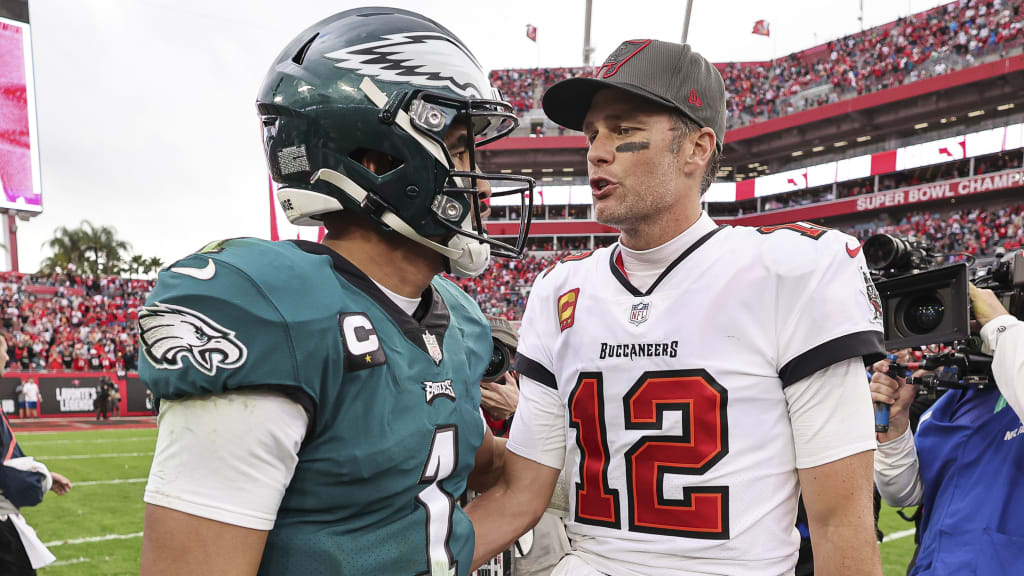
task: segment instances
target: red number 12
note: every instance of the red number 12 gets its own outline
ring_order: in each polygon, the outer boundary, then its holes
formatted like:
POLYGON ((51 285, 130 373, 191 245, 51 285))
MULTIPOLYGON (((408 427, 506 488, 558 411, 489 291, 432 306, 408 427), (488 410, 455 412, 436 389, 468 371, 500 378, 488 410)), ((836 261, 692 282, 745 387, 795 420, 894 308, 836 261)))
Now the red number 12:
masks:
MULTIPOLYGON (((682 411, 683 425, 679 435, 647 435, 638 440, 625 452, 628 512, 629 531, 705 539, 729 539, 729 486, 705 486, 684 488, 682 500, 665 499, 663 486, 664 474, 703 475, 728 453, 727 391, 704 370, 645 371, 623 398, 625 429, 663 431, 664 411, 682 411)), ((580 454, 579 481, 576 485, 576 521, 585 524, 615 528, 621 528, 618 490, 611 489, 608 480, 609 453, 604 415, 603 377, 601 372, 585 372, 580 375, 569 398, 570 424, 577 432, 576 439, 580 454)))

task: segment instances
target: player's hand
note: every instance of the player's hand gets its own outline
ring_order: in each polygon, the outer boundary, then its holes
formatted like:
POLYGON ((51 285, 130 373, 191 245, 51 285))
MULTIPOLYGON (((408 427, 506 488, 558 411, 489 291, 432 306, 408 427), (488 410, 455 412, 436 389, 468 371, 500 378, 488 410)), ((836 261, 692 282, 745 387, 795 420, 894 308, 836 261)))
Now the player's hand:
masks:
MULTIPOLYGON (((877 434, 879 441, 884 442, 895 439, 902 435, 909 426, 909 409, 917 395, 917 386, 907 384, 906 379, 894 377, 888 374, 890 362, 887 358, 873 364, 873 373, 870 383, 871 394, 873 402, 886 404, 890 405, 889 425, 889 432, 877 434)), ((900 362, 906 362, 909 358, 909 350, 901 350, 897 355, 900 362)), ((918 376, 925 371, 917 371, 914 375, 918 376)))
POLYGON ((504 382, 481 382, 481 405, 492 417, 502 420, 507 419, 517 408, 519 397, 519 390, 515 378, 507 371, 504 376, 504 382))
POLYGON ((992 320, 997 317, 1008 313, 998 298, 992 290, 986 289, 979 289, 972 282, 969 286, 969 294, 973 309, 973 314, 978 324, 979 329, 992 320))
POLYGON ((72 484, 70 480, 60 474, 51 471, 52 483, 51 490, 59 495, 64 495, 72 488, 72 484))

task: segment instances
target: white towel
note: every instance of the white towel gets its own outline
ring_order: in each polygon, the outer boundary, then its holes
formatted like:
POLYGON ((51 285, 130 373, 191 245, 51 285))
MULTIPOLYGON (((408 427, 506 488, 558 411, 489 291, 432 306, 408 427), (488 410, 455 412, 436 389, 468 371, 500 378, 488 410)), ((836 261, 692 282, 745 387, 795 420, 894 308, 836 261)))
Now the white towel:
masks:
POLYGON ((33 528, 27 524, 24 518, 19 514, 11 514, 9 517, 19 534, 23 545, 30 560, 33 569, 38 569, 48 565, 56 560, 56 557, 50 552, 39 538, 33 528))

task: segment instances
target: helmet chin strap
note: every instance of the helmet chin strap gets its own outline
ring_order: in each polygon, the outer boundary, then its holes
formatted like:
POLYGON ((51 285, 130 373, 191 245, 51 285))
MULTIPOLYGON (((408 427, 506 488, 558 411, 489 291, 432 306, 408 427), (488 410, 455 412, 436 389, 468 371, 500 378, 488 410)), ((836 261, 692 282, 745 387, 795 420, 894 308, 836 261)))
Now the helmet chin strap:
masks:
MULTIPOLYGON (((421 235, 390 210, 385 210, 379 220, 401 235, 432 250, 441 254, 448 262, 448 266, 453 274, 460 277, 474 277, 483 272, 490 260, 490 245, 459 234, 454 235, 445 246, 421 235)), ((345 175, 329 169, 320 169, 311 177, 311 183, 320 180, 328 182, 362 205, 369 193, 345 175)), ((462 222, 464 230, 470 222, 468 217, 462 222)))

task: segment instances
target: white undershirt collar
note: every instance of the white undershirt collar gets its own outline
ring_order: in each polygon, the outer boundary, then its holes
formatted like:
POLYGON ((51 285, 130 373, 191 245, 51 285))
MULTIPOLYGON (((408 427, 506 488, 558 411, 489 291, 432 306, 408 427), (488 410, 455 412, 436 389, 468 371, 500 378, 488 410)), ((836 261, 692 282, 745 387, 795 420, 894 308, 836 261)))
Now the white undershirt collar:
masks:
POLYGON ((632 250, 620 243, 618 249, 622 259, 622 264, 630 283, 641 291, 646 292, 668 266, 681 254, 706 234, 715 229, 717 225, 706 212, 702 212, 697 221, 680 234, 663 244, 654 248, 646 250, 632 250))
POLYGON ((407 314, 411 316, 420 304, 422 297, 411 298, 400 295, 388 289, 375 280, 371 279, 375 285, 401 309, 407 314))

